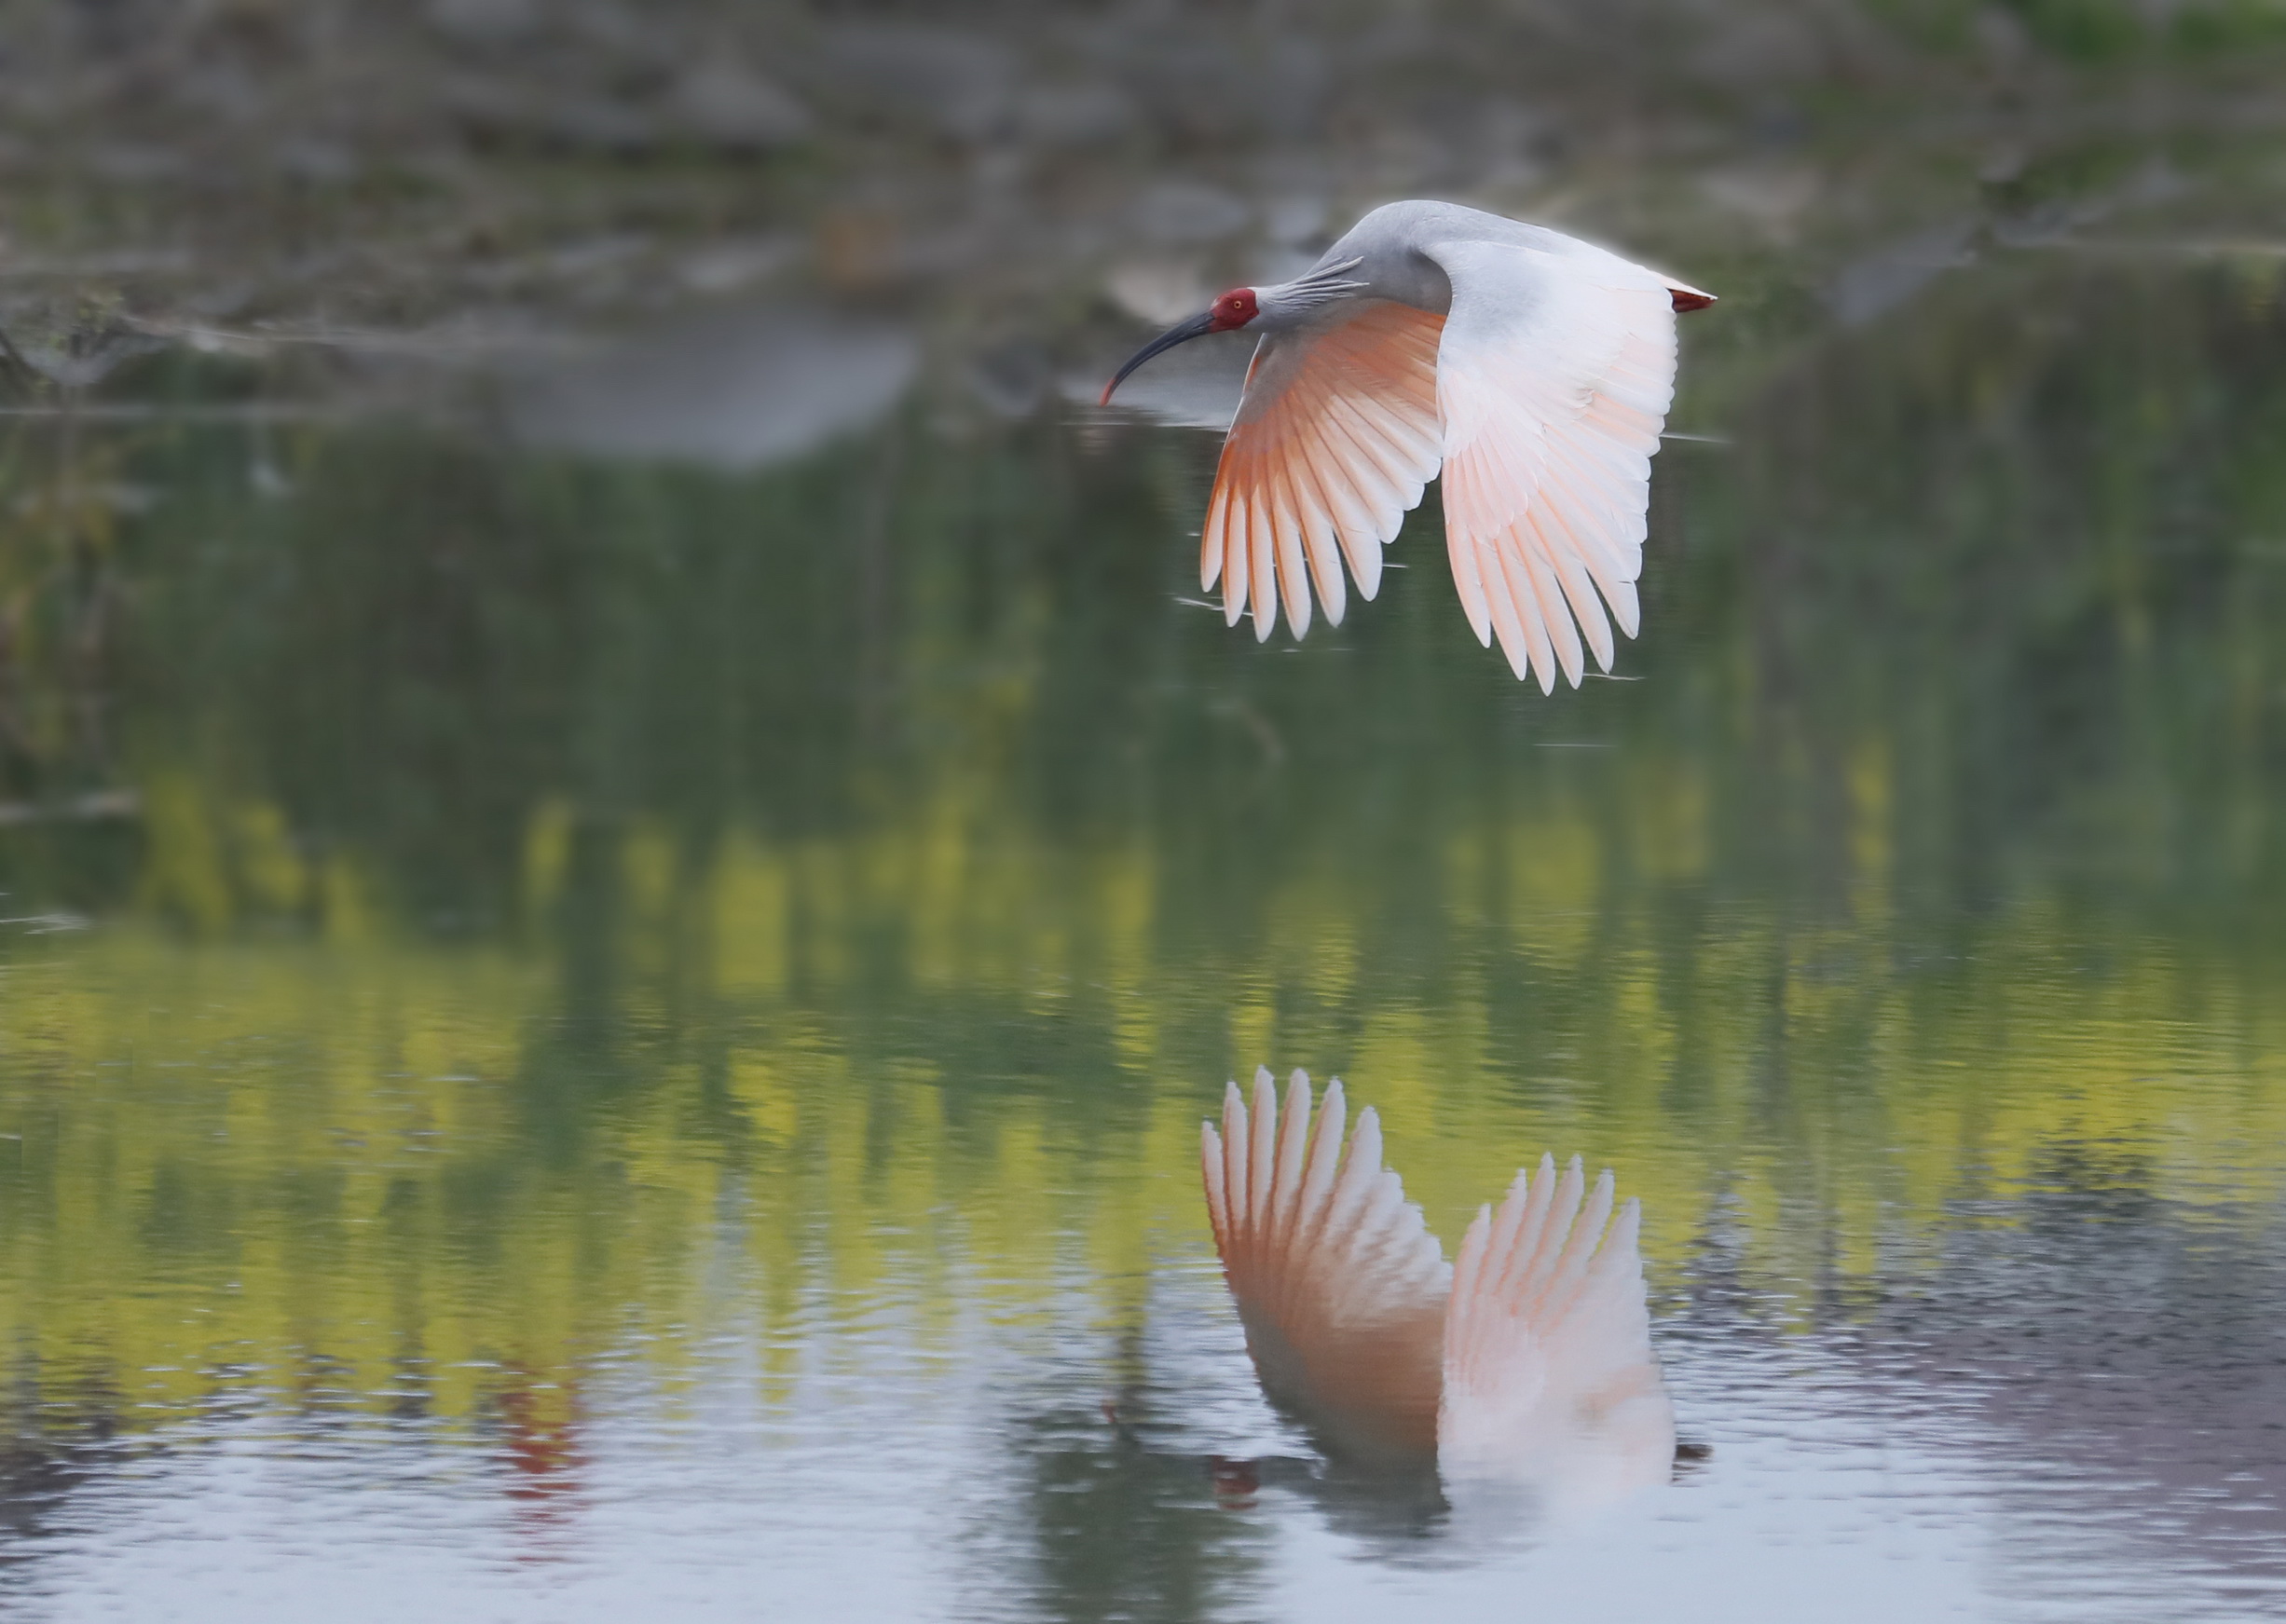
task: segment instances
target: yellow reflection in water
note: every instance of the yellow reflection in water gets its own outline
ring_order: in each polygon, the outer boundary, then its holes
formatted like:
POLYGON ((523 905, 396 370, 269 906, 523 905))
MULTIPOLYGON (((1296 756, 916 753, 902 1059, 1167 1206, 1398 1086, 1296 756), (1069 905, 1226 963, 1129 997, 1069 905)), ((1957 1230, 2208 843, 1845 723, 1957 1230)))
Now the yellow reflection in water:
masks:
MULTIPOLYGON (((0 1337, 47 1397, 162 1420, 239 1380, 328 1401, 387 1407, 411 1394, 438 1413, 534 1405, 596 1351, 634 1343, 669 1377, 698 1337, 757 1331, 781 1392, 805 1343, 826 1343, 891 1300, 934 1336, 974 1309, 1020 1318, 1077 1280, 1122 1312, 1160 1255, 1207 1252, 1191 1158, 1223 1075, 1262 1059, 1339 1071, 1385 1115, 1390 1158, 1445 1235, 1541 1147, 1585 1152, 1646 1198, 1653 1277, 1671 1282, 1715 1227, 1734 1233, 1749 1266, 1780 1283, 1868 1276, 1979 1199, 2019 1190, 2062 1142, 2111 1147, 2153 1188, 2196 1208, 2276 1194, 2286 1140, 2286 1015, 2244 965, 2165 941, 2106 937, 2101 975, 2078 966, 2097 925, 2031 902, 1992 919, 1953 964, 1900 967, 1869 924, 1811 931, 1735 908, 1681 935, 1630 896, 1596 898, 1621 831, 1562 805, 1473 826, 1445 854, 1441 916, 1476 945, 1451 983, 1402 994, 1374 948, 1375 881, 1330 861, 1308 867, 1276 895, 1247 954, 1211 962, 1172 961, 1155 941, 1156 853, 1146 842, 1049 853, 939 805, 844 839, 728 839, 696 869, 661 829, 636 822, 614 835, 623 908, 600 942, 453 948, 382 928, 203 941, 133 921, 21 950, 1 1017, 8 1228, 0 1337)), ((535 814, 525 856, 542 914, 567 880, 565 812, 535 814)), ((1646 845, 1674 856, 1663 833, 1687 792, 1648 801, 1646 845)))

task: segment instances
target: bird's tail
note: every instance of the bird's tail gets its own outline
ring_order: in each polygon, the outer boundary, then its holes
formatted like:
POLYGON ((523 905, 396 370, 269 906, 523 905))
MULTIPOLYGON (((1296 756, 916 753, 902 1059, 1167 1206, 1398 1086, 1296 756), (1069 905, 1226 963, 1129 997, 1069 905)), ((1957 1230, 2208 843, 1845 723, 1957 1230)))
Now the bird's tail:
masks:
POLYGON ((1670 293, 1672 308, 1677 314, 1690 313, 1704 309, 1718 302, 1717 296, 1671 278, 1662 278, 1670 293))

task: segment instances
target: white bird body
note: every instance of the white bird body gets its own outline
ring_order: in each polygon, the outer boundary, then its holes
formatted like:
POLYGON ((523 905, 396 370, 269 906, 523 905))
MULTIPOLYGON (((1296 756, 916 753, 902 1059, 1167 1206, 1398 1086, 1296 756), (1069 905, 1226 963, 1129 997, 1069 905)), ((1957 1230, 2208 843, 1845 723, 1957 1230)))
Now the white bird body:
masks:
POLYGON ((1550 1505, 1596 1504, 1670 1477, 1675 1457, 1674 1416, 1651 1346, 1637 1243, 1639 1204, 1632 1199, 1615 1213, 1609 1172, 1588 1193, 1577 1158, 1560 1173, 1547 1156, 1534 1177, 1520 1172, 1499 1209, 1481 1208, 1451 1265, 1395 1174, 1381 1166, 1378 1119, 1366 1108, 1344 1144, 1345 1099, 1338 1079, 1329 1085, 1313 1132, 1307 1075, 1293 1074, 1283 1117, 1267 1071, 1257 1072, 1252 1112, 1230 1085, 1221 1130, 1203 1125, 1202 1174, 1218 1249, 1265 1392, 1308 1421, 1337 1453, 1376 1462, 1417 1462, 1432 1455, 1446 1487, 1485 1484, 1527 1488, 1550 1505))
POLYGON ((1481 644, 1497 635, 1513 670, 1552 692, 1558 671, 1576 687, 1584 673, 1583 645, 1608 672, 1614 655, 1609 621, 1635 635, 1650 459, 1673 393, 1676 312, 1712 304, 1712 296, 1575 238, 1455 204, 1410 200, 1374 210, 1294 282, 1233 290, 1136 354, 1103 392, 1163 348, 1209 333, 1249 330, 1262 336, 1225 444, 1201 535, 1201 589, 1221 583, 1229 624, 1252 608, 1257 638, 1267 638, 1282 598, 1293 635, 1307 635, 1315 598, 1336 625, 1347 608, 1344 569, 1369 600, 1378 589, 1382 553, 1430 481, 1443 475, 1449 559, 1464 609, 1481 644))

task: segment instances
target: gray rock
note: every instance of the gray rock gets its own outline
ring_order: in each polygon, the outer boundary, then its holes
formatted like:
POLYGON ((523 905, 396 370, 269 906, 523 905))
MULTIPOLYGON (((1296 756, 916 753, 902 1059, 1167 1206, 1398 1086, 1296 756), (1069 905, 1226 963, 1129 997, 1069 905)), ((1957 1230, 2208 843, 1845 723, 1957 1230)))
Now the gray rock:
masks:
POLYGON ((543 20, 541 0, 430 0, 426 12, 428 22, 437 33, 459 44, 490 47, 518 43, 537 34, 543 20))
POLYGON ((745 471, 786 461, 879 420, 902 398, 918 366, 918 347, 910 334, 892 326, 851 321, 820 309, 751 306, 687 319, 512 380, 505 402, 511 429, 527 444, 605 457, 699 463, 745 471))
POLYGON ((278 171, 286 177, 316 184, 340 184, 355 180, 362 171, 357 156, 338 142, 308 136, 290 136, 280 143, 272 155, 278 171))
POLYGON ((671 88, 661 109, 667 130, 714 146, 735 151, 766 151, 800 143, 810 135, 815 123, 807 108, 791 95, 734 59, 716 58, 693 65, 671 88))
POLYGON ((879 109, 909 116, 963 140, 981 140, 1003 132, 1012 119, 1017 76, 1017 57, 1006 48, 975 35, 946 29, 902 25, 863 25, 837 29, 826 36, 816 61, 824 82, 879 109))
POLYGON ((697 293, 724 294, 766 280, 797 262, 806 247, 804 239, 792 232, 717 240, 691 252, 676 267, 675 275, 682 286, 697 293))
POLYGON ((1151 186, 1136 202, 1132 215, 1140 236, 1156 243, 1192 244, 1220 240, 1236 235, 1251 225, 1254 212, 1247 202, 1228 192, 1202 183, 1175 181, 1151 186))
POLYGON ((1018 134, 1028 142, 1050 147, 1080 147, 1103 144, 1125 137, 1141 126, 1140 113, 1132 98, 1115 85, 1100 83, 1032 88, 1019 94, 1014 104, 1014 121, 1018 134))
POLYGON ((1272 198, 1266 211, 1267 235, 1272 242, 1281 246, 1291 246, 1325 235, 1331 217, 1331 208, 1324 197, 1307 192, 1289 192, 1272 198))
POLYGON ((623 156, 640 154, 657 146, 661 133, 655 121, 643 111, 624 102, 603 97, 572 98, 547 108, 537 123, 537 132, 566 147, 594 153, 623 156))

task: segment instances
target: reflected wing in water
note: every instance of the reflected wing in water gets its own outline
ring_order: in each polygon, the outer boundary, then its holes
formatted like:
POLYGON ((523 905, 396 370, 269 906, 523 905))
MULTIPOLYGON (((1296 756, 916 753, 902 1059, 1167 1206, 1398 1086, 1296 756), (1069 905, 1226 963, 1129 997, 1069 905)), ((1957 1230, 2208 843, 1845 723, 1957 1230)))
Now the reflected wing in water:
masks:
POLYGON ((1378 1121, 1368 1108, 1344 1143, 1344 1098, 1338 1080, 1330 1085, 1312 1133, 1310 1088, 1306 1073, 1294 1073, 1282 1129, 1276 1089, 1266 1070, 1257 1072, 1251 1113, 1234 1082, 1226 1093, 1223 1132, 1203 1126, 1202 1166, 1217 1244, 1262 1385, 1272 1399, 1298 1412, 1343 1452, 1369 1457, 1426 1459, 1434 1448, 1444 1314, 1452 1273, 1417 1207, 1405 1200, 1398 1175, 1381 1166, 1378 1121))
POLYGON ((1259 1071, 1251 1110, 1234 1083, 1227 1087, 1222 1129, 1202 1127, 1202 1168, 1215 1238, 1265 1392, 1311 1423, 1336 1453, 1379 1467, 1433 1462, 1448 1489, 1521 1489, 1549 1510, 1590 1507, 1669 1478, 1677 1453, 1672 1411, 1652 1349, 1638 1248, 1639 1203, 1618 1208, 1608 1170, 1588 1190, 1577 1157, 1560 1173, 1547 1156, 1534 1177, 1520 1173, 1498 1211, 1484 1208, 1469 1231, 1458 1266, 1449 1266, 1395 1173, 1381 1167, 1378 1121, 1368 1108, 1346 1139, 1343 1086, 1333 1081, 1313 1125, 1308 1077, 1296 1071, 1282 1112, 1268 1071, 1259 1071))
POLYGON ((1652 1351, 1637 1243, 1640 1206, 1631 1198, 1614 1218, 1614 1184, 1607 1169, 1587 1196, 1578 1157, 1558 1175, 1553 1157, 1543 1157, 1536 1178, 1520 1173, 1499 1209, 1482 1208, 1464 1238, 1444 1325, 1442 1399, 1438 1424, 1439 1466, 1449 1486, 1487 1480, 1532 1486, 1552 1502, 1590 1506, 1669 1479, 1676 1454, 1673 1412, 1652 1351))

